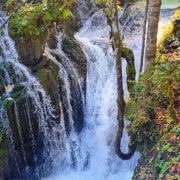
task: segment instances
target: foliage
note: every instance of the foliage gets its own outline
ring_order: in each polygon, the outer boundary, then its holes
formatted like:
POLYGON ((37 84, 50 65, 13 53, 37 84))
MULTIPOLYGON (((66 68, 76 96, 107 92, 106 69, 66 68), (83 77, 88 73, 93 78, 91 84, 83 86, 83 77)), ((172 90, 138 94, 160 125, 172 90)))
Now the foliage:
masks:
POLYGON ((137 143, 137 150, 142 152, 146 150, 149 146, 155 143, 157 139, 157 133, 154 122, 153 123, 154 115, 154 106, 157 106, 158 102, 156 101, 156 97, 153 93, 154 88, 152 85, 151 78, 150 74, 145 74, 141 76, 141 81, 134 83, 131 99, 130 97, 129 100, 126 105, 125 115, 127 119, 131 120, 132 121, 128 127, 128 134, 134 137, 136 137, 137 143))
POLYGON ((128 101, 126 105, 126 109, 125 114, 126 118, 132 121, 128 127, 128 131, 129 135, 136 137, 138 144, 138 148, 141 152, 146 151, 147 146, 153 146, 157 141, 160 137, 157 136, 157 132, 154 120, 155 118, 155 109, 158 107, 163 107, 168 109, 169 115, 168 119, 169 119, 168 123, 170 124, 175 122, 173 121, 177 119, 177 113, 174 104, 174 93, 180 89, 180 62, 171 62, 165 61, 157 65, 152 69, 154 70, 147 73, 145 73, 140 77, 140 81, 133 84, 133 96, 128 101))
POLYGON ((155 69, 154 73, 152 77, 152 81, 153 83, 157 88, 156 92, 161 93, 163 93, 169 100, 170 104, 168 105, 169 115, 171 119, 175 119, 177 118, 176 111, 174 107, 174 102, 173 104, 174 98, 174 91, 178 89, 180 84, 180 63, 178 62, 164 62, 159 65, 156 66, 155 69))
POLYGON ((17 6, 17 4, 15 0, 7 0, 6 5, 6 11, 9 12, 12 10, 13 10, 13 8, 17 6))
POLYGON ((168 45, 177 40, 172 34, 174 21, 171 25, 171 31, 166 32, 160 45, 158 53, 157 53, 155 66, 149 68, 149 72, 142 74, 139 81, 134 86, 134 97, 129 100, 126 107, 126 116, 131 120, 128 131, 131 136, 137 137, 138 141, 138 149, 142 154, 142 156, 135 171, 133 179, 139 180, 137 179, 173 180, 180 179, 179 173, 180 165, 180 158, 179 154, 180 150, 179 146, 180 142, 180 126, 179 121, 180 115, 176 112, 179 112, 180 96, 180 72, 179 49, 174 49, 169 46, 168 45), (154 112, 154 118, 152 118, 152 112, 154 112), (150 141, 152 137, 154 140, 150 141), (147 124, 148 118, 150 119, 147 124), (150 109, 147 109, 148 105, 150 109))
POLYGON ((64 21, 68 19, 69 17, 73 17, 73 15, 70 9, 69 8, 71 7, 72 3, 76 1, 77 0, 68 1, 56 0, 53 2, 49 1, 45 3, 41 4, 29 4, 25 6, 20 7, 18 11, 12 15, 12 17, 10 21, 10 35, 14 37, 18 37, 21 42, 24 42, 27 37, 30 36, 40 36, 44 34, 52 24, 53 22, 58 21, 64 21))
POLYGON ((11 99, 7 99, 4 103, 4 107, 7 112, 14 104, 14 101, 11 99))
MULTIPOLYGON (((96 0, 96 4, 104 6, 104 5, 108 7, 111 5, 111 0, 96 0)), ((104 8, 104 12, 109 16, 111 16, 111 13, 108 8, 104 8)), ((120 3, 117 4, 117 9, 120 10, 122 10, 122 7, 120 7, 120 3)))
POLYGON ((175 180, 180 179, 179 171, 180 165, 180 153, 179 155, 180 149, 179 145, 180 143, 180 127, 176 124, 170 131, 162 136, 151 150, 149 150, 147 154, 143 155, 139 161, 141 165, 136 168, 135 173, 133 179, 137 180, 143 178, 143 179, 147 179, 164 180, 164 179, 171 180, 175 180))

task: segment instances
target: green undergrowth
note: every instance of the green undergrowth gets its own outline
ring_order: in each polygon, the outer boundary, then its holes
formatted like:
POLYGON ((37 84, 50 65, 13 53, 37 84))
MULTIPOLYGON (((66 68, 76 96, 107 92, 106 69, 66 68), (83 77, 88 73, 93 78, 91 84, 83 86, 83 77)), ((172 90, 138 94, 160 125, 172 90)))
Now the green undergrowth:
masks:
MULTIPOLYGON (((67 21, 69 17, 73 17, 73 15, 70 9, 71 6, 75 0, 69 1, 55 0, 54 2, 48 1, 46 3, 40 4, 28 4, 20 7, 17 12, 13 13, 13 14, 10 20, 9 30, 11 30, 9 32, 12 37, 17 37, 20 42, 24 42, 29 36, 41 36, 45 33, 47 33, 49 27, 53 25, 51 24, 58 21, 62 22, 67 21)), ((8 2, 7 0, 7 10, 11 12, 11 6, 14 2, 13 0, 9 0, 8 2)))
POLYGON ((168 115, 167 119, 169 120, 168 124, 176 124, 177 118, 177 114, 174 103, 175 99, 175 94, 180 88, 180 62, 169 62, 167 61, 162 63, 158 64, 151 70, 147 73, 142 74, 138 82, 133 82, 133 92, 132 98, 129 99, 126 105, 126 111, 125 115, 131 122, 128 128, 129 135, 132 135, 137 137, 138 146, 138 150, 142 152, 146 151, 146 149, 155 144, 160 138, 162 134, 157 134, 156 125, 154 120, 156 116, 155 112, 156 108, 161 107, 168 110, 168 115))
POLYGON ((180 62, 174 62, 164 61, 163 63, 159 63, 154 67, 147 73, 142 74, 139 81, 135 83, 133 81, 133 95, 126 104, 126 111, 125 116, 130 120, 130 124, 128 126, 128 134, 132 137, 136 137, 137 147, 137 151, 141 152, 142 156, 135 171, 133 179, 144 179, 171 180, 179 180, 180 178, 178 169, 180 168, 180 154, 179 156, 180 148, 179 146, 180 142, 180 127, 178 111, 179 103, 178 99, 180 90, 180 62), (166 117, 164 121, 157 116, 157 111, 162 111, 161 114, 166 117), (161 108, 161 110, 156 109, 161 108))
POLYGON ((128 134, 132 137, 136 137, 135 140, 137 144, 137 149, 142 155, 135 170, 133 178, 135 180, 180 180, 179 170, 180 168, 180 146, 179 148, 180 140, 180 114, 179 116, 180 108, 180 67, 179 52, 178 47, 171 46, 173 42, 179 42, 173 30, 173 26, 175 19, 179 17, 180 11, 178 10, 170 25, 166 30, 164 35, 163 35, 159 45, 154 66, 149 66, 149 70, 145 73, 141 74, 138 82, 131 82, 133 87, 132 96, 127 101, 125 114, 126 118, 130 120, 130 124, 128 126, 128 134))
POLYGON ((180 166, 180 145, 179 147, 180 141, 180 127, 176 124, 169 132, 163 135, 152 149, 150 149, 148 153, 142 155, 141 159, 139 160, 138 165, 134 173, 133 179, 136 180, 142 179, 153 180, 179 180, 180 178, 179 170, 180 166))

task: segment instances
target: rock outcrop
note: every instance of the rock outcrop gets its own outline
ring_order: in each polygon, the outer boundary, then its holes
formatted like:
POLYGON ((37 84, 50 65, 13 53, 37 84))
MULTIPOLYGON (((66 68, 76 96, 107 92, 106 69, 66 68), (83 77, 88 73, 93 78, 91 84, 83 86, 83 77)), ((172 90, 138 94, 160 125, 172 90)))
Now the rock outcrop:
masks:
POLYGON ((174 34, 178 39, 180 42, 180 18, 179 18, 175 20, 174 24, 174 28, 173 32, 174 34))

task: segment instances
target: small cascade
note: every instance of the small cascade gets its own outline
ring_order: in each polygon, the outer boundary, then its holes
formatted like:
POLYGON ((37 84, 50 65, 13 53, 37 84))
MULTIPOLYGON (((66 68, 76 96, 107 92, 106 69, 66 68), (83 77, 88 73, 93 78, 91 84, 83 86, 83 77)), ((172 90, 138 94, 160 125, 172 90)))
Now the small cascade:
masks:
MULTIPOLYGON (((76 37, 82 44, 87 57, 87 65, 88 69, 87 82, 86 107, 86 114, 85 118, 87 127, 87 132, 89 133, 89 137, 83 141, 88 143, 89 149, 94 149, 94 154, 91 150, 91 157, 89 163, 89 170, 92 177, 88 179, 111 179, 115 180, 120 178, 126 179, 130 179, 133 173, 133 170, 139 157, 135 155, 131 160, 127 161, 123 161, 117 157, 114 151, 114 142, 116 133, 117 123, 116 114, 117 116, 117 106, 116 102, 117 96, 116 65, 111 46, 109 39, 109 28, 105 17, 102 10, 99 10, 88 20, 80 32, 76 34, 76 37), (92 141, 88 142, 88 140, 94 133, 94 137, 92 141), (126 174, 122 174, 125 170, 126 174)), ((127 150, 126 144, 127 146, 129 139, 125 130, 122 142, 123 151, 127 150)), ((125 85, 125 78, 124 83, 125 85)))
MULTIPOLYGON (((8 163, 4 173, 6 178, 24 179, 75 180, 130 180, 139 157, 137 152, 130 160, 124 161, 118 158, 114 151, 114 143, 117 127, 117 103, 116 105, 117 96, 116 62, 114 58, 110 40, 109 39, 109 28, 106 21, 106 18, 102 10, 97 10, 89 19, 88 9, 84 8, 80 13, 80 17, 86 14, 82 19, 83 26, 79 32, 73 37, 69 37, 59 32, 54 33, 55 40, 52 48, 47 42, 43 57, 58 67, 57 73, 58 95, 57 97, 58 107, 53 107, 51 99, 46 93, 36 77, 32 75, 32 72, 22 64, 15 47, 15 42, 9 37, 7 25, 0 32, 0 119, 0 137, 6 130, 6 136, 8 148, 8 163), (81 67, 76 68, 78 63, 82 66, 81 62, 76 59, 71 51, 77 46, 84 51, 78 52, 84 54, 87 62, 87 77, 83 76, 85 70, 81 67), (60 108, 55 116, 55 108, 60 108)), ((142 23, 143 14, 142 17, 136 19, 129 17, 121 23, 123 43, 134 51, 137 75, 136 80, 138 77, 141 49, 142 23)), ((124 152, 126 152, 129 139, 125 127, 121 146, 124 152)), ((128 96, 128 92, 126 86, 126 63, 123 59, 123 83, 126 99, 128 96)), ((3 11, 0 11, 0 25, 8 18, 3 11)), ((80 5, 84 6, 85 1, 82 0, 80 5)), ((94 6, 92 11, 98 8, 94 6)))
MULTIPOLYGON (((49 127, 48 123, 56 117, 53 114, 54 109, 51 105, 51 101, 36 78, 31 75, 29 70, 23 65, 19 61, 18 53, 15 48, 15 44, 8 34, 8 28, 7 26, 1 30, 0 51, 0 79, 1 89, 0 110, 1 124, 7 129, 6 133, 8 149, 8 164, 5 170, 5 178, 9 178, 24 179, 28 177, 34 179, 39 179, 39 167, 49 155, 48 141, 47 140, 48 135, 49 127)), ((0 12, 0 22, 3 23, 7 17, 4 12, 0 12)))
POLYGON ((51 132, 49 137, 50 145, 49 144, 51 155, 51 166, 47 160, 47 164, 44 168, 44 173, 48 168, 51 173, 56 173, 57 169, 62 172, 67 171, 70 169, 76 169, 78 165, 82 162, 80 161, 81 153, 81 141, 79 137, 79 134, 83 127, 83 120, 84 116, 83 112, 84 96, 84 79, 80 77, 76 69, 73 64, 63 51, 62 48, 63 34, 56 32, 56 37, 58 41, 56 48, 50 49, 47 44, 44 54, 44 56, 54 62, 59 68, 59 89, 60 99, 59 103, 61 113, 60 116, 60 123, 55 125, 51 128, 51 132))
MULTIPOLYGON (((87 70, 86 91, 84 119, 85 119, 84 128, 77 138, 80 142, 78 161, 75 168, 67 167, 65 171, 62 170, 63 166, 57 167, 58 171, 48 178, 51 180, 72 180, 70 179, 78 180, 82 179, 91 180, 98 179, 105 180, 116 180, 120 179, 127 180, 131 179, 139 155, 136 154, 131 160, 125 161, 122 160, 117 157, 114 151, 114 143, 117 125, 117 106, 116 101, 117 97, 116 70, 116 66, 110 42, 109 41, 109 28, 107 25, 105 17, 102 10, 99 10, 90 18, 86 22, 81 30, 74 37, 81 43, 87 59, 87 70)), ((123 150, 126 151, 129 139, 127 135, 126 128, 125 131, 122 142, 123 150)), ((69 138, 74 138, 74 135, 69 138)))

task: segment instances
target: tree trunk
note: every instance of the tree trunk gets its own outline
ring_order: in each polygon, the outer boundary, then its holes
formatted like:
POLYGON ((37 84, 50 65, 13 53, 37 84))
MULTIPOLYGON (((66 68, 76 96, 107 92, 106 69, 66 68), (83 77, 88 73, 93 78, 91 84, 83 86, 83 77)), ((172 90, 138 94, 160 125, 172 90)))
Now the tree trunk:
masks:
POLYGON ((136 72, 135 67, 134 60, 135 62, 134 55, 134 54, 132 50, 128 48, 123 46, 121 49, 122 55, 122 57, 126 59, 127 64, 126 69, 127 78, 126 79, 127 88, 130 95, 131 98, 132 96, 132 89, 133 89, 131 81, 135 81, 136 72))
MULTIPOLYGON (((115 151, 118 156, 122 159, 127 160, 125 159, 130 159, 134 153, 136 148, 136 143, 134 144, 130 144, 129 142, 129 148, 128 153, 122 153, 121 150, 121 141, 123 133, 124 123, 124 110, 125 106, 124 97, 123 85, 122 70, 122 62, 121 58, 123 57, 126 58, 127 62, 127 68, 131 68, 132 66, 134 69, 132 70, 133 74, 129 73, 128 78, 130 79, 134 79, 135 81, 135 72, 134 60, 134 56, 133 52, 129 49, 123 46, 123 45, 120 34, 119 27, 118 11, 117 6, 117 0, 113 0, 111 3, 111 8, 110 6, 111 14, 111 18, 109 21, 111 29, 112 45, 114 52, 114 53, 116 60, 117 81, 117 89, 118 97, 117 101, 118 109, 118 113, 117 117, 118 123, 118 129, 116 134, 115 145, 115 151)), ((130 89, 130 88, 131 87, 127 88, 130 89)))
POLYGON ((153 66, 155 62, 156 53, 157 43, 157 37, 158 27, 160 11, 161 4, 161 0, 150 0, 149 5, 148 16, 148 20, 147 37, 146 43, 145 60, 145 71, 148 71, 148 65, 152 64, 153 66))
POLYGON ((142 44, 141 55, 140 68, 139 73, 142 73, 144 59, 145 45, 146 34, 147 26, 147 16, 148 12, 149 0, 146 0, 145 16, 144 21, 143 33, 142 40, 142 44))
POLYGON ((122 54, 121 50, 123 46, 122 41, 120 36, 119 25, 118 15, 117 6, 117 0, 113 0, 111 6, 111 27, 112 41, 114 49, 114 53, 116 60, 117 81, 118 87, 117 85, 118 100, 117 98, 118 112, 117 118, 118 120, 118 130, 116 135, 115 146, 115 151, 120 148, 120 145, 119 140, 120 142, 123 134, 124 122, 124 109, 125 105, 124 98, 122 74, 122 59, 121 61, 122 54))

